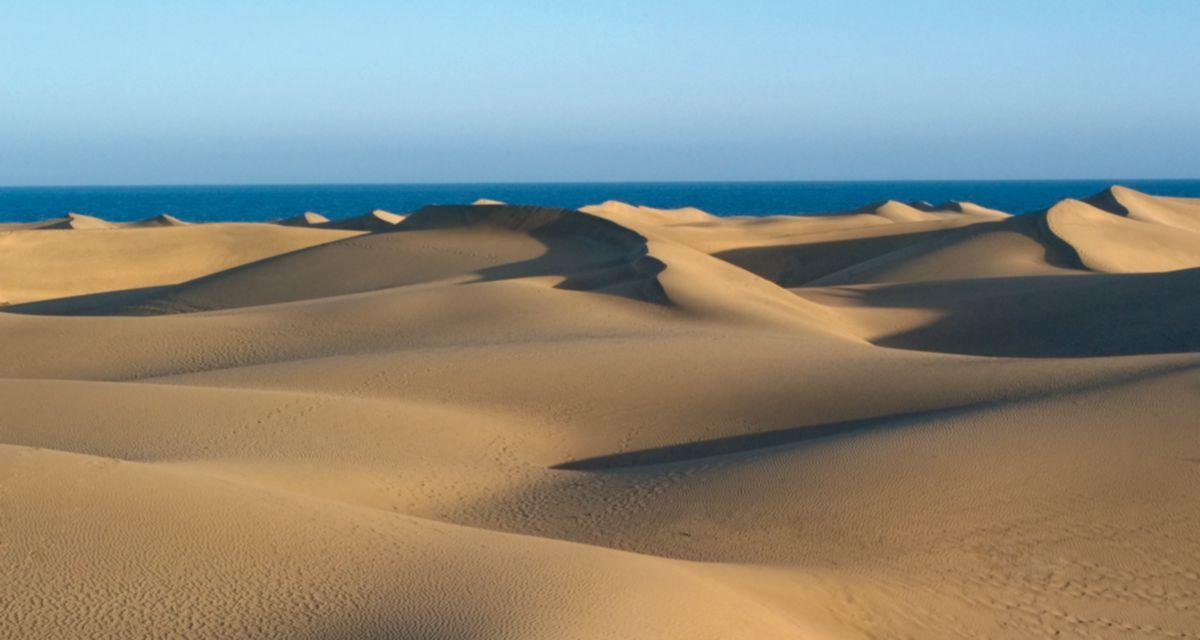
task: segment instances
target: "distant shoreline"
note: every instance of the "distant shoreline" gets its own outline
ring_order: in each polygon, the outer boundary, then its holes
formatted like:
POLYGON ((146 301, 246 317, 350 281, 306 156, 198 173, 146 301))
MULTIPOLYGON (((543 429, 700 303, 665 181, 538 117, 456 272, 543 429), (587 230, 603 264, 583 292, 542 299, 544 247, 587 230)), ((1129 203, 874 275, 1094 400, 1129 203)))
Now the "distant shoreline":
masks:
POLYGON ((520 186, 643 185, 761 185, 800 184, 815 185, 908 184, 1051 183, 1108 182, 1112 183, 1133 182, 1198 182, 1200 178, 1124 177, 1091 177, 1087 178, 963 178, 941 179, 922 178, 916 179, 814 179, 710 180, 599 180, 493 181, 397 182, 326 182, 160 183, 0 185, 0 190, 103 189, 176 189, 199 188, 302 188, 325 187, 445 187, 468 186, 520 186))
POLYGON ((429 204, 459 204, 487 198, 517 203, 573 208, 614 200, 662 208, 693 206, 719 216, 826 213, 853 210, 869 203, 889 200, 939 202, 964 200, 1016 214, 1044 209, 1063 199, 1087 197, 1113 184, 1125 185, 1148 194, 1200 198, 1200 179, 1124 180, 1098 180, 862 181, 498 183, 271 185, 247 185, 0 187, 0 223, 30 222, 74 212, 123 223, 167 214, 197 222, 260 222, 293 217, 311 211, 332 219, 357 216, 375 209, 404 212, 429 204))

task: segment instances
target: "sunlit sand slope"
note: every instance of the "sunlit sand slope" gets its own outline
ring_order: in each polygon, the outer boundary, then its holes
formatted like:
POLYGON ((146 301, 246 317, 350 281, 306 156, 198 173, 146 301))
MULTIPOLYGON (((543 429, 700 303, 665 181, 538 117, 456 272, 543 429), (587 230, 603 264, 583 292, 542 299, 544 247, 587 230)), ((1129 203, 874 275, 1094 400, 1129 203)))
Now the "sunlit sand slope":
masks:
POLYGON ((0 230, 0 302, 9 304, 174 284, 246 263, 351 236, 353 232, 325 231, 298 229, 274 229, 262 224, 221 223, 217 224, 124 229, 81 226, 70 231, 50 230, 0 230))
POLYGON ((879 203, 855 212, 816 217, 720 218, 696 209, 661 210, 610 202, 580 211, 486 202, 327 222, 307 215, 277 224, 157 224, 152 228, 116 227, 74 217, 0 233, 0 358, 0 637, 427 638, 1185 638, 1200 635, 1200 333, 1195 203, 1114 189, 1019 217, 964 203, 879 203))

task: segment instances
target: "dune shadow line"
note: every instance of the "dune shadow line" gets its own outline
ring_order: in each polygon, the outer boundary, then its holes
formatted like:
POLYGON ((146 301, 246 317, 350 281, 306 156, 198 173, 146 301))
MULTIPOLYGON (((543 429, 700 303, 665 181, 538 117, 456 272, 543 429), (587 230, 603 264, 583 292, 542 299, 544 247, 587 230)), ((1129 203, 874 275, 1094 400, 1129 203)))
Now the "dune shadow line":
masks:
POLYGON ((1200 359, 1186 358, 1131 372, 1119 373, 1109 378, 1063 389, 1047 390, 1016 398, 1003 397, 976 401, 935 409, 887 414, 880 416, 767 431, 664 446, 628 452, 610 454, 560 463, 549 468, 558 470, 601 471, 694 461, 700 459, 734 454, 878 429, 907 427, 924 420, 959 416, 995 408, 1014 402, 1026 402, 1063 394, 1101 390, 1117 385, 1132 383, 1174 374, 1200 370, 1200 359))
POLYGON ((919 420, 968 413, 997 405, 997 401, 982 401, 931 410, 897 413, 880 416, 752 433, 599 456, 561 463, 550 468, 558 470, 599 471, 682 462, 792 444, 875 429, 907 426, 919 420))

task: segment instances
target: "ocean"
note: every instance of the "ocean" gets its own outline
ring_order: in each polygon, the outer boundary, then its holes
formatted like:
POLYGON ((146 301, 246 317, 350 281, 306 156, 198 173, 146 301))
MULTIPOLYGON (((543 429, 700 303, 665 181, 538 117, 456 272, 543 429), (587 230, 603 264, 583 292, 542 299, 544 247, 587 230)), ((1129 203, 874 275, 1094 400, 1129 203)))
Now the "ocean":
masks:
POLYGON ((1155 195, 1200 197, 1200 180, 1066 180, 1062 181, 956 181, 592 183, 305 185, 250 185, 78 187, 0 187, 0 222, 30 221, 76 212, 116 221, 129 221, 166 213, 194 222, 225 221, 266 221, 313 211, 334 218, 354 216, 376 208, 405 213, 427 204, 467 203, 482 197, 517 203, 574 208, 611 199, 657 207, 694 206, 718 215, 808 214, 851 210, 872 202, 888 199, 929 201, 966 200, 1015 214, 1043 209, 1062 199, 1086 197, 1116 183, 1155 195))

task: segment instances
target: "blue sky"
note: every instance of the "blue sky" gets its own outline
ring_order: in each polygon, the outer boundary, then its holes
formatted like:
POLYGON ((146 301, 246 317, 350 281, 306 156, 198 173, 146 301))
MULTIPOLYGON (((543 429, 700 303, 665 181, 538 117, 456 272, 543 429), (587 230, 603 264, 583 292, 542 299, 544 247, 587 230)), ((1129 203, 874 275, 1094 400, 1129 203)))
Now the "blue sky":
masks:
POLYGON ((931 2, 821 2, 746 0, 735 2, 399 2, 367 1, 156 2, 125 0, 74 2, 8 0, 0 4, 0 185, 353 182, 1200 177, 1200 3, 1193 0, 931 2))

